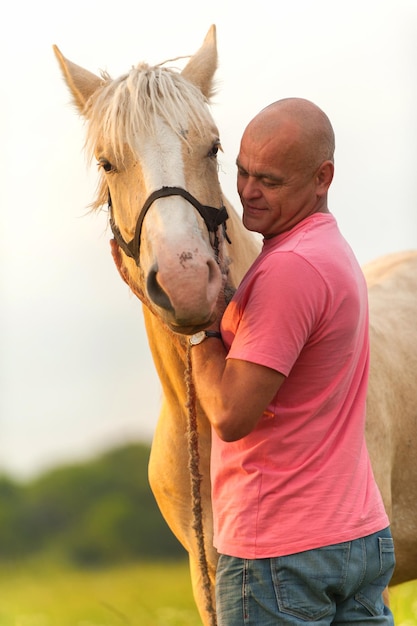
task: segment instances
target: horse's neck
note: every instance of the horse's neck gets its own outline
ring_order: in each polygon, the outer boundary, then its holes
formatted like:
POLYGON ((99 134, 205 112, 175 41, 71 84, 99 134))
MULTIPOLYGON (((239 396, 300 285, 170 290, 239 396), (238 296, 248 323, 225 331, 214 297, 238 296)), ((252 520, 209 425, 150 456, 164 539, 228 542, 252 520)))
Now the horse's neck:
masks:
POLYGON ((229 270, 230 274, 230 282, 237 288, 247 270, 259 253, 260 249, 260 241, 250 232, 243 226, 241 218, 231 204, 224 197, 224 201, 229 215, 229 219, 227 223, 227 230, 231 243, 229 252, 231 261, 229 270))
POLYGON ((149 346, 151 351, 154 363, 162 388, 165 400, 171 405, 185 406, 186 400, 186 390, 185 383, 187 338, 172 331, 153 313, 144 305, 143 310, 145 325, 147 333, 149 346))

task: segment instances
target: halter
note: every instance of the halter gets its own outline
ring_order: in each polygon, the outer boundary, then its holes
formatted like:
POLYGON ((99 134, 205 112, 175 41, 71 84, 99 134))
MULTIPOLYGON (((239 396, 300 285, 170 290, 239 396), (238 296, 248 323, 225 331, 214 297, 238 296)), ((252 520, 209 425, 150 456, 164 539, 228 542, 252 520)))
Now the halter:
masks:
POLYGON ((194 206, 203 219, 209 232, 214 234, 213 247, 217 261, 219 254, 219 238, 217 232, 220 225, 222 225, 224 236, 229 243, 231 243, 226 231, 226 222, 228 215, 226 208, 223 204, 220 209, 202 204, 186 190, 180 187, 174 187, 165 186, 151 193, 141 209, 136 225, 134 237, 130 242, 126 242, 114 220, 110 192, 108 197, 109 221, 112 232, 117 243, 126 255, 134 259, 138 267, 139 265, 140 241, 143 222, 147 212, 155 200, 165 197, 172 196, 181 196, 194 206))

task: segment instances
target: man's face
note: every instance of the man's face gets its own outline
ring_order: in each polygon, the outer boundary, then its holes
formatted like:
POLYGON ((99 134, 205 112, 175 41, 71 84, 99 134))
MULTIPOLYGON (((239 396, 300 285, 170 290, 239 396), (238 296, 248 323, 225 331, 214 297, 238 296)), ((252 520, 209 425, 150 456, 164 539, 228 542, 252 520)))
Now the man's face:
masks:
POLYGON ((259 232, 267 239, 290 229, 303 219, 320 209, 322 198, 317 193, 317 172, 307 165, 299 130, 295 124, 288 122, 271 128, 257 123, 249 125, 243 136, 237 161, 237 188, 243 207, 243 223, 248 230, 259 232))

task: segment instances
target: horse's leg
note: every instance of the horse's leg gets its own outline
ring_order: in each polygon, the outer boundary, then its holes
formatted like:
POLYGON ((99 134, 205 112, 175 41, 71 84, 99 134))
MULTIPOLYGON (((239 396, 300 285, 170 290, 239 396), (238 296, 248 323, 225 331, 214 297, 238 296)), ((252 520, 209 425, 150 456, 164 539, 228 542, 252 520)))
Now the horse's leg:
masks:
MULTIPOLYGON (((196 535, 191 482, 187 444, 184 424, 186 417, 180 414, 179 406, 175 415, 169 406, 164 402, 154 435, 149 463, 149 477, 150 485, 163 517, 174 534, 189 554, 191 581, 196 604, 202 619, 204 626, 211 626, 215 624, 207 607, 207 578, 203 573, 201 558, 202 548, 196 535)), ((202 477, 201 485, 202 523, 205 542, 205 558, 207 562, 209 583, 209 596, 213 603, 215 570, 217 562, 217 553, 213 547, 212 515, 210 501, 209 459, 210 445, 209 433, 201 431, 199 439, 201 456, 199 471, 202 477)))
POLYGON ((214 591, 215 573, 215 566, 213 563, 209 564, 210 590, 210 597, 211 607, 206 606, 208 605, 207 593, 205 587, 205 582, 202 576, 201 565, 198 555, 191 553, 190 552, 189 557, 191 580, 194 598, 197 607, 204 626, 214 626, 216 623, 215 616, 212 612, 215 608, 215 595, 214 591))

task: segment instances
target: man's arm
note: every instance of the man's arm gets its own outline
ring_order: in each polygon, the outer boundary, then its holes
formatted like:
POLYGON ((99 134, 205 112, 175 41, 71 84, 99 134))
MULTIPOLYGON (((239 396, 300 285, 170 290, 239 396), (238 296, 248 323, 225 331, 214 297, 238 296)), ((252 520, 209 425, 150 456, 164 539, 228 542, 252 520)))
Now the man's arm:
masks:
POLYGON ((246 361, 235 359, 226 359, 226 351, 222 341, 217 338, 208 338, 200 344, 190 348, 195 385, 198 398, 209 420, 217 434, 223 441, 235 441, 247 435, 253 430, 262 414, 275 395, 285 379, 284 375, 272 369, 246 361))

